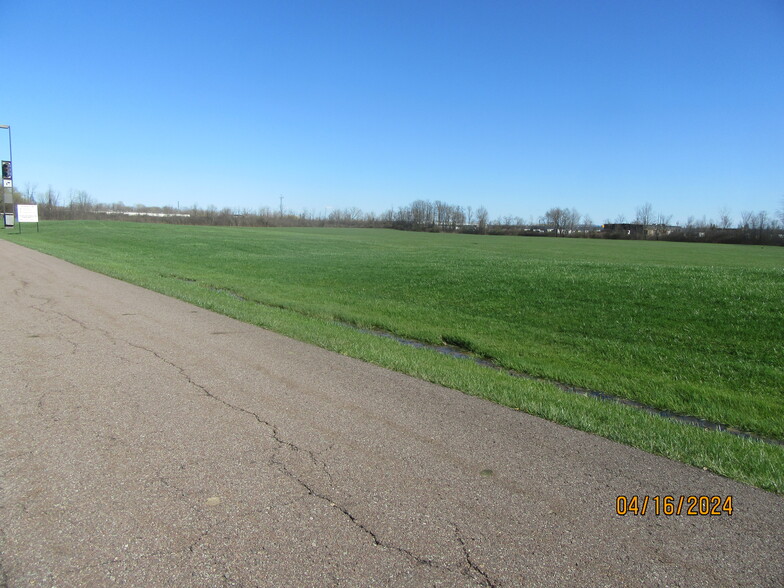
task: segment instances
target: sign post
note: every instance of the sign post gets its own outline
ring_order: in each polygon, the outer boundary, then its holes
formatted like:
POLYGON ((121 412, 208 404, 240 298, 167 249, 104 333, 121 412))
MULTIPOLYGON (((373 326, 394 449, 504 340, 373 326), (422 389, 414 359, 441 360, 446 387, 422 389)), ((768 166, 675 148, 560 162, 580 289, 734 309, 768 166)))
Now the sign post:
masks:
POLYGON ((38 204, 29 205, 17 204, 16 207, 16 218, 19 228, 20 235, 22 231, 22 222, 36 223, 37 232, 40 232, 38 212, 38 204))

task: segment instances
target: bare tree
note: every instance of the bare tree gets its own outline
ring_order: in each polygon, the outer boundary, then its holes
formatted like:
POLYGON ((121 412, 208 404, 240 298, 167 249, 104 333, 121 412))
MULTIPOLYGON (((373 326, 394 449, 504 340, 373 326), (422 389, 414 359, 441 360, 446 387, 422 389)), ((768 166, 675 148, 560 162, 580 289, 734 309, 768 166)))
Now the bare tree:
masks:
POLYGON ((564 209, 564 216, 563 229, 566 234, 571 234, 575 232, 580 220, 580 214, 575 207, 568 209, 564 209))
POLYGON ((434 209, 435 219, 435 224, 442 228, 446 228, 450 221, 450 207, 447 203, 437 200, 433 205, 434 209))
POLYGON ((487 229, 488 220, 489 216, 488 212, 484 206, 482 206, 477 209, 476 214, 477 222, 477 226, 480 233, 485 233, 487 229))
POLYGON ((553 229, 556 237, 560 236, 564 228, 568 211, 559 207, 554 207, 545 212, 544 219, 545 223, 553 229))
POLYGON ((421 200, 415 200, 410 206, 413 224, 420 227, 429 226, 433 224, 433 206, 429 201, 421 200))
POLYGON ((406 226, 411 226, 413 223, 413 218, 410 207, 400 207, 395 213, 394 222, 399 225, 406 226))
POLYGON ((33 184, 26 182, 24 190, 24 195, 27 202, 33 203, 37 202, 36 196, 37 192, 37 184, 33 184))
POLYGON ((59 192, 55 191, 50 185, 44 195, 44 201, 48 206, 55 207, 59 205, 59 192))
POLYGON ((729 209, 724 206, 720 211, 718 227, 725 230, 731 228, 732 224, 732 220, 729 209))
POLYGON ((761 211, 753 216, 752 219, 751 227, 754 233, 755 239, 760 242, 764 239, 764 232, 769 229, 770 225, 767 211, 761 211))
POLYGON ((656 216, 655 224, 658 225, 660 229, 663 229, 671 224, 672 214, 668 215, 660 212, 656 216))
POLYGON ((466 224, 466 218, 465 214, 463 210, 460 206, 456 206, 453 210, 452 221, 452 230, 456 229, 458 226, 462 226, 466 224))
POLYGON ((72 210, 80 212, 85 212, 91 209, 95 206, 95 201, 87 192, 83 190, 71 191, 69 195, 69 206, 72 210))
POLYGON ((649 225, 652 224, 654 216, 652 204, 650 203, 646 203, 636 209, 636 213, 635 222, 639 224, 643 225, 643 229, 649 225))

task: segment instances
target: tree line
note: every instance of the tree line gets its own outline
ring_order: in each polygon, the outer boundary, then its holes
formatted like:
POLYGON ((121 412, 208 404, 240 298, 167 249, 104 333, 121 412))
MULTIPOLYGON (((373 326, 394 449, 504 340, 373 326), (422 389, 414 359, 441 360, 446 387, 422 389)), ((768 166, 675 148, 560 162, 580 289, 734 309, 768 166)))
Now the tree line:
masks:
POLYGON ((41 192, 29 184, 21 191, 13 189, 14 203, 38 203, 41 219, 109 219, 203 225, 282 227, 354 227, 387 228, 402 230, 500 235, 545 236, 569 238, 650 239, 662 240, 768 244, 784 245, 784 197, 775 215, 764 211, 743 211, 737 224, 727 209, 720 210, 717 220, 691 217, 673 225, 672 215, 654 211, 653 204, 645 203, 636 208, 634 217, 628 219, 622 214, 596 225, 588 215, 583 215, 574 208, 552 207, 536 218, 505 216, 491 219, 485 207, 460 206, 437 200, 433 201, 418 199, 405 206, 389 209, 381 213, 365 212, 356 207, 318 212, 306 210, 297 213, 268 207, 240 209, 192 206, 185 208, 167 206, 155 207, 138 204, 132 207, 121 202, 107 204, 98 202, 86 191, 70 191, 65 199, 53 187, 41 192))

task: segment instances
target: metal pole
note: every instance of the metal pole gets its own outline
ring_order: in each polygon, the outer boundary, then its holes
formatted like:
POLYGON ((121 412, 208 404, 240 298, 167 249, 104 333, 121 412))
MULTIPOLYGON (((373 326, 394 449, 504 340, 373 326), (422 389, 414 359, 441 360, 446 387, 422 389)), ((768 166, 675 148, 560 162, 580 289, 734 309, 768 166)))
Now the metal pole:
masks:
MULTIPOLYGON (((10 125, 0 125, 0 128, 8 130, 9 144, 9 160, 11 167, 11 172, 13 175, 12 143, 11 138, 11 129, 10 125)), ((3 199, 2 222, 2 228, 5 229, 6 227, 6 217, 5 186, 3 186, 3 199)), ((12 187, 11 188, 11 198, 13 198, 13 181, 11 180, 12 187)))
MULTIPOLYGON (((13 178, 13 171, 14 166, 13 162, 12 153, 11 129, 10 125, 7 125, 9 141, 9 160, 11 163, 11 174, 13 178)), ((12 185, 11 190, 11 197, 12 203, 11 207, 12 211, 11 214, 14 215, 13 194, 13 179, 10 181, 12 185)), ((5 216, 3 221, 5 224, 5 216)), ((21 233, 21 225, 20 227, 20 235, 21 233)), ((5 213, 5 207, 4 209, 4 215, 5 213)))

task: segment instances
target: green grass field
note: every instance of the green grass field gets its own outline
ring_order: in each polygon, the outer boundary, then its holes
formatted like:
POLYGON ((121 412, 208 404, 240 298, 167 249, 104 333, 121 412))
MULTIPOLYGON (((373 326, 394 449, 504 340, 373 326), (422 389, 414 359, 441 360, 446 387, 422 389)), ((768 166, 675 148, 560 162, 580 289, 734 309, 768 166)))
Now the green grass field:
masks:
POLYGON ((270 229, 195 227, 116 222, 42 222, 41 232, 3 233, 5 238, 93 269, 318 345, 474 394, 778 492, 784 492, 784 448, 674 423, 629 407, 565 393, 548 384, 518 379, 474 364, 357 331, 339 323, 375 328, 427 343, 452 343, 519 372, 630 398, 658 408, 701 418, 784 441, 784 249, 767 247, 413 233, 367 229, 270 229))

